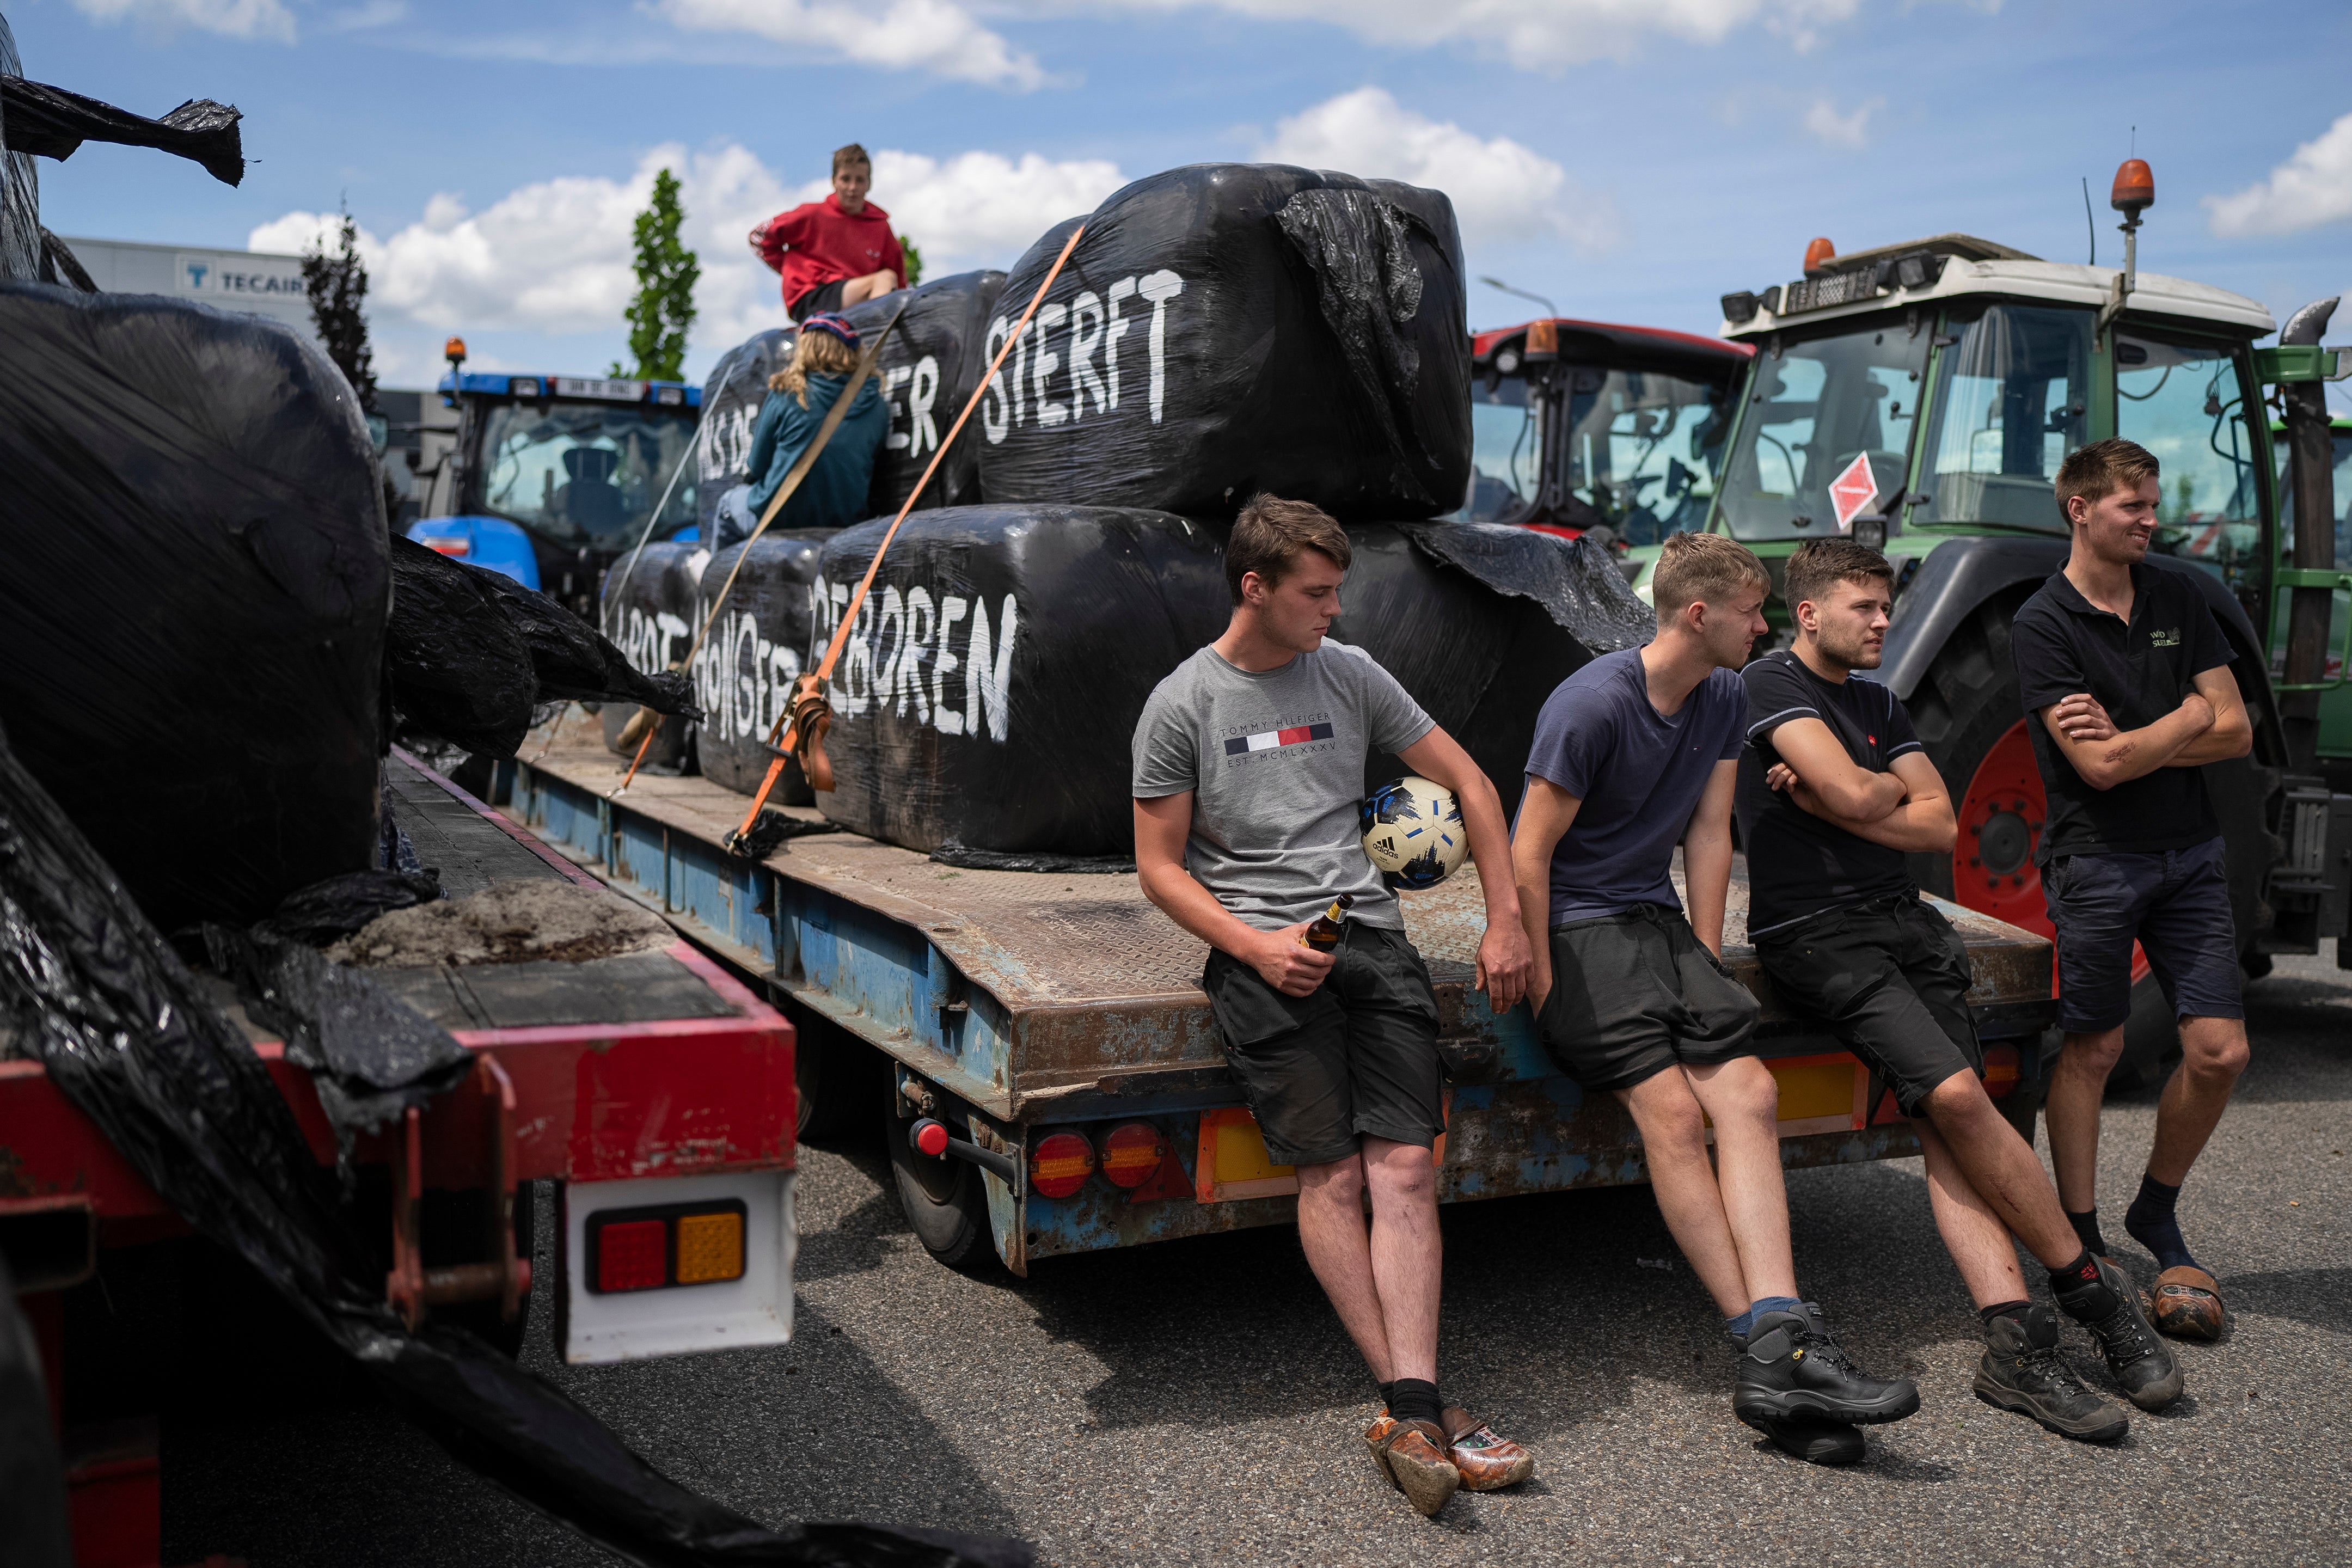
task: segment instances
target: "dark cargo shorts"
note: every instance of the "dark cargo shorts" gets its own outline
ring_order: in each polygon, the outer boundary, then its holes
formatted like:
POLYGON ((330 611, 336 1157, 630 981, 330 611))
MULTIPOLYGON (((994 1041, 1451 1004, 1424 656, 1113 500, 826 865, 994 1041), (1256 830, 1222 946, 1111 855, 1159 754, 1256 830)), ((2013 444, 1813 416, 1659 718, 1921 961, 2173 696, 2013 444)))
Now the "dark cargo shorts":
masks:
POLYGON ((1708 1066, 1755 1054, 1750 1041, 1759 1013, 1758 1001, 1697 939, 1680 909, 1643 903, 1620 914, 1566 922, 1550 928, 1553 984, 1538 1022, 1540 1037, 1556 1064, 1589 1090, 1630 1089, 1674 1065, 1708 1066))
POLYGON ((1252 967, 1213 950, 1202 980, 1224 1040, 1226 1058, 1243 1089, 1275 1163, 1321 1165, 1355 1155, 1365 1134, 1429 1148, 1443 1131, 1442 1066, 1437 1046, 1437 1008, 1427 969, 1404 933, 1349 921, 1325 982, 1306 997, 1289 997, 1268 985, 1252 967))
POLYGON ((1963 942, 1941 914, 1915 894, 1902 894, 1825 911, 1751 939, 1762 967, 1792 1007, 1819 1018, 1888 1085, 1906 1116, 1916 1116, 1928 1092, 1960 1071, 1983 1075, 1983 1056, 1967 999, 1973 971, 1963 942))
POLYGON ((2176 1017, 2242 1018, 2242 974, 2229 895, 2224 839, 2219 837, 2180 851, 2061 856, 2042 868, 2042 887, 2055 932, 2060 989, 2059 1026, 2067 1033, 2097 1033, 2125 1025, 2130 1013, 2131 947, 2137 939, 2176 1017))

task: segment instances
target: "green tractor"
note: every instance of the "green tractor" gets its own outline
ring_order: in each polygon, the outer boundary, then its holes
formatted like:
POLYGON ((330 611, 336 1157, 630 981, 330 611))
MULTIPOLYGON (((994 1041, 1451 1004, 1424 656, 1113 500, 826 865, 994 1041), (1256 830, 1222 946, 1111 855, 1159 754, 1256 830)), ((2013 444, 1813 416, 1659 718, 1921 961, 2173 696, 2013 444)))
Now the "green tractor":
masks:
MULTIPOLYGON (((2028 929, 2051 933, 2033 855, 2045 816, 2008 635, 2013 612, 2068 556, 2068 538, 2052 488, 2063 457, 2087 442, 2119 435, 2148 447, 2163 463, 2163 527, 2150 564, 2191 574, 2240 655, 2234 668, 2256 729, 2252 754, 2205 769, 2229 845, 2234 911, 2248 974, 2346 931, 2352 837, 2352 689, 2347 689, 2347 546, 2335 475, 2352 433, 2330 425, 2320 382, 2352 372, 2352 353, 2320 347, 2333 299, 2297 311, 2273 347, 2255 348, 2275 327, 2263 305, 2214 287, 2136 271, 2136 231, 2154 193, 2145 163, 2119 171, 2113 202, 2126 216, 2124 268, 2051 262, 1958 233, 1840 257, 1816 239, 1800 280, 1723 298, 1724 337, 1754 350, 1738 390, 1704 527, 1738 538, 1764 560, 1776 584, 1768 610, 1785 646, 1789 609, 1777 594, 1785 559, 1805 539, 1843 532, 1884 549, 1897 569, 1897 601, 1879 678, 1902 698, 1958 803, 1960 836, 1953 855, 1914 857, 1924 888, 2028 929), (2335 527, 2299 531, 2301 516, 2330 517, 2335 527)), ((2141 959, 2122 1084, 2150 1078, 2177 1046, 2176 1032, 2141 959)), ((1633 550, 1627 564, 1642 592, 1655 547, 1633 550)))

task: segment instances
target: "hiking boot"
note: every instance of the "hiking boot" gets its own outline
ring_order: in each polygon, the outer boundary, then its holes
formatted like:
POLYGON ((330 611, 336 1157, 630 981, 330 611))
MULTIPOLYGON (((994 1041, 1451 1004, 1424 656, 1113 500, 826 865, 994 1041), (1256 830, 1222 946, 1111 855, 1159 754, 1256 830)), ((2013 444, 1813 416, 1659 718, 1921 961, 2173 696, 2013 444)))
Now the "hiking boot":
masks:
POLYGON ((1734 1408, 1739 1420, 1770 1436, 1769 1423, 1808 1417, 1836 1423, 1875 1424, 1899 1420, 1915 1413, 1920 1405, 1917 1390, 1910 1381, 1873 1379, 1857 1368, 1831 1335, 1816 1304, 1807 1303, 1803 1312, 1770 1311, 1756 1319, 1740 1356, 1734 1408))
POLYGON ((1434 1517, 1462 1485, 1462 1474, 1447 1456, 1448 1439, 1443 1427, 1426 1420, 1399 1421, 1384 1411, 1363 1434, 1375 1466, 1423 1516, 1434 1517))
POLYGON ((2056 1434, 2083 1441, 2105 1443, 2119 1440, 2128 1430, 2128 1415, 2121 1406, 2084 1386, 2059 1349, 2059 1326, 2053 1310, 2036 1304, 2021 1319, 2008 1317, 1994 1318, 1989 1331, 1989 1342, 1974 1381, 1974 1393, 1988 1404, 2028 1416, 2056 1434))
POLYGON ((1857 1427, 1843 1423, 1822 1421, 1808 1417, 1780 1421, 1767 1421, 1758 1426, 1774 1447, 1797 1458, 1817 1465, 1838 1466, 1859 1463, 1866 1455, 1865 1440, 1857 1427))
POLYGON ((2095 1258, 2100 1277, 2098 1282, 2056 1292, 2057 1304, 2097 1339, 2105 1363, 2127 1399, 2144 1410, 2159 1411, 2180 1398, 2185 1378, 2168 1349, 2158 1336, 2142 1310, 2137 1289, 2111 1259, 2095 1258))

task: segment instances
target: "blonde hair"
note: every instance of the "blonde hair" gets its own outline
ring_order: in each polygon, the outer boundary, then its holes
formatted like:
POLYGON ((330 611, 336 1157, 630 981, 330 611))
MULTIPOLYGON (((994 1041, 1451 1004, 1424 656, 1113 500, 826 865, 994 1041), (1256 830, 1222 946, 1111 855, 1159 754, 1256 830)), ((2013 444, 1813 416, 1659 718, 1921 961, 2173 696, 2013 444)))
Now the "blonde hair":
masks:
POLYGON ((798 336, 791 363, 769 377, 769 389, 794 395, 803 409, 809 406, 806 384, 809 374, 834 374, 846 376, 856 372, 860 352, 848 346, 828 331, 806 330, 798 336))
POLYGON ((1745 588, 1769 589, 1769 577, 1756 555, 1727 535, 1687 531, 1670 535, 1664 544, 1652 577, 1654 604, 1662 616, 1676 613, 1694 602, 1719 604, 1745 588))

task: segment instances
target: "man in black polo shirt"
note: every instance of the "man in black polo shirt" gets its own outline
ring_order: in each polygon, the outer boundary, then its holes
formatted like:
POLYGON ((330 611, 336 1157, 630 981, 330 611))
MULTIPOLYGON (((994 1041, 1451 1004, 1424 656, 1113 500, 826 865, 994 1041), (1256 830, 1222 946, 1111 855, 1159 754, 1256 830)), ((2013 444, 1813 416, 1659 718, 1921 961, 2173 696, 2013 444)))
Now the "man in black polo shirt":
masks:
POLYGON ((2249 1057, 2223 843, 2199 766, 2248 753, 2252 734, 2222 632, 2187 574, 2143 564, 2158 519, 2158 460, 2134 442, 2112 438, 2081 448, 2063 463, 2055 491, 2074 533, 2071 558, 2016 614, 2011 637, 2049 816, 2036 857, 2057 942, 2063 1053, 2048 1095, 2047 1120, 2059 1193, 2085 1247, 2105 1255, 2096 1213, 2095 1170, 2102 1091, 2123 1047, 2137 940, 2179 1021, 2184 1060, 2163 1089, 2147 1170, 2124 1225, 2162 1267, 2154 1300, 2157 1327, 2183 1337, 2216 1338, 2223 1323, 2218 1287, 2188 1250, 2173 1214, 2179 1187, 2219 1121, 2249 1057))
POLYGON ((1819 1016, 1886 1083, 1920 1139, 1932 1211, 1946 1245, 1979 1310, 1990 1342, 1974 1381, 1978 1396, 2076 1439, 2116 1441, 2129 1429, 2125 1411, 2084 1387, 2060 1352, 2056 1316, 2029 1300, 2011 1234, 2042 1263, 2063 1304, 2107 1346, 2119 1380, 2137 1401, 2155 1409, 2179 1396, 2180 1382, 2126 1288, 2110 1289, 2070 1226, 2034 1152, 1994 1106, 1981 1082, 1983 1061, 1967 997, 1972 976, 1965 945, 1910 877, 1906 852, 1948 854, 1957 834, 1951 800, 1891 689, 1850 674, 1879 667, 1892 602, 1892 570, 1884 556, 1846 538, 1807 542, 1788 561, 1784 592, 1797 626, 1793 648, 1759 657, 1742 670, 1750 713, 1736 800, 1749 867, 1748 936, 1762 967, 1791 1005, 1819 1016), (2142 1350, 2116 1365, 2117 1349, 2142 1350))

